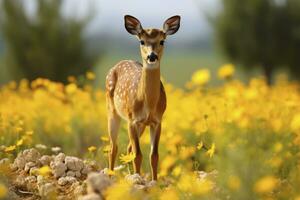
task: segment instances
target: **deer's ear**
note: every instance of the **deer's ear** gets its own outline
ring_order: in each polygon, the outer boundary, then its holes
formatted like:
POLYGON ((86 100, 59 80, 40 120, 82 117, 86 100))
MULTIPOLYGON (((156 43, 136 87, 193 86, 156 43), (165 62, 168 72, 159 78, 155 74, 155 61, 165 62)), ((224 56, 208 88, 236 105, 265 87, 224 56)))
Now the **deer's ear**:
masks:
POLYGON ((142 27, 140 21, 136 18, 132 16, 128 15, 126 15, 124 16, 125 26, 126 30, 131 34, 136 35, 140 34, 142 31, 142 27))
POLYGON ((170 35, 175 34, 178 30, 180 26, 180 18, 181 20, 180 16, 176 15, 176 16, 171 17, 164 22, 163 29, 166 35, 170 35))

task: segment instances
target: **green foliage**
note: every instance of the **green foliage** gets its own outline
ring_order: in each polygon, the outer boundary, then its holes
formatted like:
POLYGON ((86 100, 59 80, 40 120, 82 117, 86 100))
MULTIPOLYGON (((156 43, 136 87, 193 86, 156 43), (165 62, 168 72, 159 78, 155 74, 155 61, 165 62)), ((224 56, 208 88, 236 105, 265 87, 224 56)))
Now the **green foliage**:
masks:
POLYGON ((246 0, 242 3, 238 0, 223 0, 223 10, 217 18, 216 29, 217 27, 217 36, 220 44, 228 57, 234 61, 239 63, 248 68, 255 66, 260 66, 264 68, 266 76, 270 79, 274 68, 287 67, 291 70, 293 75, 298 76, 300 72, 298 67, 299 63, 298 55, 300 51, 300 31, 299 27, 300 23, 300 2, 296 0, 284 0, 280 1, 270 0, 246 0))
POLYGON ((36 1, 36 11, 33 15, 29 15, 26 11, 24 1, 18 0, 3 0, 1 7, 2 16, 1 17, 2 32, 7 48, 7 61, 9 61, 9 66, 13 66, 14 74, 21 72, 21 76, 32 80, 38 77, 45 77, 57 81, 66 81, 67 76, 72 75, 78 76, 86 71, 91 69, 95 60, 95 56, 88 54, 86 44, 83 37, 84 31, 90 17, 83 19, 73 19, 63 16, 61 9, 64 0, 57 1, 41 0, 36 1))

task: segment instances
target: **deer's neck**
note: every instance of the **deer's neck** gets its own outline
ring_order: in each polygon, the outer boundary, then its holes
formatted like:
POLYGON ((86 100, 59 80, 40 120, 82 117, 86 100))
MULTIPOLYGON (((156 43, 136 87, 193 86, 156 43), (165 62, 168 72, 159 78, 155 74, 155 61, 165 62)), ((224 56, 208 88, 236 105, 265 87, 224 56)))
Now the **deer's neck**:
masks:
POLYGON ((158 102, 160 94, 160 63, 158 62, 156 67, 155 68, 151 68, 147 66, 148 64, 143 62, 143 66, 142 73, 138 89, 138 92, 137 92, 139 100, 142 100, 148 108, 149 109, 151 110, 155 108, 158 102))

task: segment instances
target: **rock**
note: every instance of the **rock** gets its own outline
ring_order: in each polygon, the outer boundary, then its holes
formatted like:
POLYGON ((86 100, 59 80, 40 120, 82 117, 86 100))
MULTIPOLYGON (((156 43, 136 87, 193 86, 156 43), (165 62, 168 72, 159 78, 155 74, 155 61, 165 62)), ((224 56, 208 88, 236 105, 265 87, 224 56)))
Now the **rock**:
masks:
POLYGON ((36 166, 36 163, 32 162, 27 162, 25 165, 24 171, 27 172, 29 172, 30 169, 36 166))
POLYGON ((74 196, 79 197, 79 196, 84 194, 85 193, 85 189, 86 189, 84 186, 84 184, 80 184, 79 182, 74 182, 76 183, 72 184, 71 189, 72 187, 74 196))
POLYGON ((10 164, 10 160, 8 158, 4 158, 0 160, 0 166, 8 166, 10 164))
POLYGON ((78 171, 76 171, 75 174, 76 177, 79 178, 81 177, 81 173, 78 171))
POLYGON ((32 175, 37 175, 38 173, 39 168, 37 167, 32 167, 31 169, 30 167, 29 174, 32 175))
POLYGON ((37 181, 37 178, 34 176, 29 176, 25 178, 25 181, 28 182, 32 183, 37 181))
POLYGON ((56 157, 55 155, 54 162, 58 163, 56 162, 60 162, 63 163, 65 159, 65 157, 66 157, 64 153, 59 153, 56 157))
POLYGON ((26 162, 37 162, 37 161, 41 156, 40 154, 36 149, 32 148, 30 149, 28 149, 24 150, 22 154, 26 162))
POLYGON ((68 169, 74 171, 81 171, 84 165, 83 161, 80 159, 76 157, 68 156, 66 156, 65 161, 65 163, 68 169))
POLYGON ((153 180, 151 181, 148 183, 147 182, 147 187, 153 187, 157 185, 157 181, 153 180))
POLYGON ((133 184, 137 184, 144 185, 146 182, 140 175, 136 173, 137 174, 134 174, 130 175, 130 174, 125 177, 125 179, 129 182, 133 184))
POLYGON ((46 197, 50 198, 49 197, 49 196, 57 194, 56 193, 56 189, 54 184, 52 183, 48 183, 44 184, 39 187, 38 186, 39 194, 40 196, 45 198, 46 197))
POLYGON ((65 171, 66 173, 67 168, 65 164, 61 162, 57 162, 53 161, 55 162, 52 161, 50 164, 50 166, 52 170, 52 172, 55 178, 59 178, 65 176, 65 171))
POLYGON ((50 163, 53 159, 51 156, 47 155, 43 155, 39 160, 40 162, 43 166, 48 165, 50 165, 50 163))
POLYGON ((102 200, 103 199, 100 195, 93 193, 89 194, 88 194, 80 198, 80 200, 102 200))
POLYGON ((90 166, 84 165, 83 169, 81 170, 81 174, 86 175, 92 171, 92 168, 90 166))
POLYGON ((20 152, 15 160, 14 159, 13 167, 19 169, 23 170, 25 166, 26 162, 25 158, 22 156, 22 151, 21 154, 20 152))
POLYGON ((75 172, 71 171, 68 171, 66 174, 66 175, 71 177, 75 177, 75 172))
POLYGON ((88 193, 103 193, 112 183, 112 182, 108 175, 100 173, 93 172, 89 174, 88 173, 87 182, 87 189, 88 193))
POLYGON ((64 177, 62 177, 58 179, 58 184, 62 186, 69 184, 73 184, 73 183, 77 182, 76 178, 68 176, 64 177))
POLYGON ((39 175, 38 175, 36 179, 37 179, 37 185, 40 186, 46 183, 46 180, 43 176, 39 175))

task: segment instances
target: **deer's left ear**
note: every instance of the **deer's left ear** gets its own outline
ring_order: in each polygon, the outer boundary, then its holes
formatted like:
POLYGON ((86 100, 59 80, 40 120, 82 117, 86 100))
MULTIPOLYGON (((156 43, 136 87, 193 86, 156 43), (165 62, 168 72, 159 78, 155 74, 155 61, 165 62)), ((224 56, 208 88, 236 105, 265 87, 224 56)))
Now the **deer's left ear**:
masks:
POLYGON ((176 16, 171 17, 164 22, 163 29, 166 35, 170 35, 175 34, 178 30, 180 26, 180 18, 181 20, 180 16, 176 15, 176 16))
POLYGON ((134 17, 129 15, 125 15, 124 17, 125 27, 128 32, 133 35, 137 35, 141 33, 142 31, 142 26, 140 22, 137 18, 134 17))

